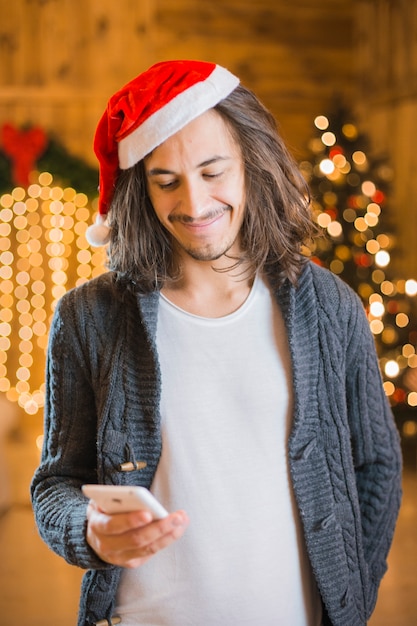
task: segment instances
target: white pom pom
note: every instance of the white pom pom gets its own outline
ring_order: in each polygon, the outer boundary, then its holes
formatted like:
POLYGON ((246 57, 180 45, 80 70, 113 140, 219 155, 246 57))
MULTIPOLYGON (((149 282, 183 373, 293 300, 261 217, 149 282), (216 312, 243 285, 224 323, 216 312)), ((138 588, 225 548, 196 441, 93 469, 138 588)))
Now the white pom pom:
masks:
POLYGON ((88 242, 91 246, 95 247, 99 247, 103 246, 107 244, 110 238, 110 228, 105 224, 106 216, 98 214, 94 224, 89 226, 86 231, 85 235, 88 242))

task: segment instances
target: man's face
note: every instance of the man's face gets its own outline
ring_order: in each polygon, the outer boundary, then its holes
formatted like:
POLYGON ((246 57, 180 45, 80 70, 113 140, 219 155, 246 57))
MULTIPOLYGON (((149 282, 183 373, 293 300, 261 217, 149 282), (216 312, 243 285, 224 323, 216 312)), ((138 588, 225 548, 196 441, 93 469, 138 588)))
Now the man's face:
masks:
POLYGON ((158 219, 174 238, 177 252, 185 262, 191 258, 198 261, 213 261, 228 252, 233 255, 240 252, 240 231, 244 214, 245 200, 244 167, 240 149, 222 118, 216 111, 210 110, 197 118, 158 147, 144 159, 149 196, 158 219))

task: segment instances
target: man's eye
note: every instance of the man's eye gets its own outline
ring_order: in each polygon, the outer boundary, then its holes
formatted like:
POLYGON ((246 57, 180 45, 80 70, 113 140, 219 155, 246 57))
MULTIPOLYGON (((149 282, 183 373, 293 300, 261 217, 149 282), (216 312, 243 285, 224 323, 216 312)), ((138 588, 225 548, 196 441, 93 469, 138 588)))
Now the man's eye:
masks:
POLYGON ((176 183, 176 181, 170 181, 168 182, 160 182, 158 183, 158 187, 161 189, 169 189, 174 187, 176 183))
POLYGON ((217 172, 215 173, 206 173, 205 172, 204 177, 209 178, 216 178, 220 177, 223 173, 224 172, 217 172))

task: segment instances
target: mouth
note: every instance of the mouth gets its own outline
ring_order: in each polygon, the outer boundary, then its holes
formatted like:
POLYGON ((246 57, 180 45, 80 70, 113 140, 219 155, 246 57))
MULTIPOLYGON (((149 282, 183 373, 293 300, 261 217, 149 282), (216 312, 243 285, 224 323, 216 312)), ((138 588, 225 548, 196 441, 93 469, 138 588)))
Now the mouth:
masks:
POLYGON ((211 211, 202 216, 198 218, 194 218, 190 216, 186 215, 174 215, 169 217, 169 221, 172 223, 178 223, 184 226, 189 229, 196 231, 207 228, 211 226, 223 218, 228 211, 232 211, 230 206, 224 206, 221 210, 211 211))

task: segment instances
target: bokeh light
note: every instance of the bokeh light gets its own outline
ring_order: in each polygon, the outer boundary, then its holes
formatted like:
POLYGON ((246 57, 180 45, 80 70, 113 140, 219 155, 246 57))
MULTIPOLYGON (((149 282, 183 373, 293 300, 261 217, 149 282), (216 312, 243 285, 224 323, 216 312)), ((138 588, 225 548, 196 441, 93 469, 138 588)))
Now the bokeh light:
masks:
POLYGON ((20 186, 0 197, 0 353, 0 391, 6 394, 9 400, 17 402, 28 415, 35 415, 44 404, 44 381, 45 355, 50 322, 58 299, 69 289, 105 271, 105 249, 100 249, 91 254, 85 238, 85 230, 93 218, 94 208, 88 197, 70 187, 61 187, 47 171, 35 176, 26 190, 20 186))

